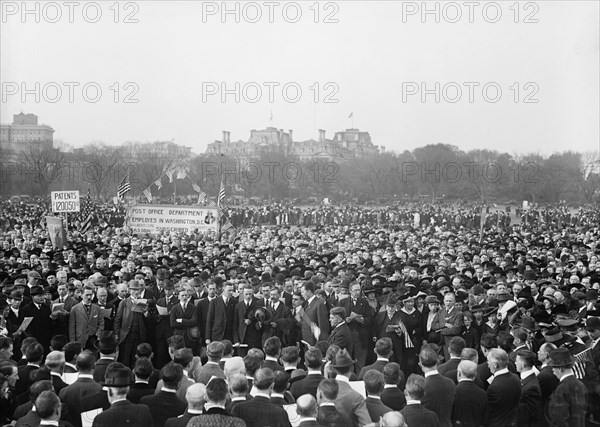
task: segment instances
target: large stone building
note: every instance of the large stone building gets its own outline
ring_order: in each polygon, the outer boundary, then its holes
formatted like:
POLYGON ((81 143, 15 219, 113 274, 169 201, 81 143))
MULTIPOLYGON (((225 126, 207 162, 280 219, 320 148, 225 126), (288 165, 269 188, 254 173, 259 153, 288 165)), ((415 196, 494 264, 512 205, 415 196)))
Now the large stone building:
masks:
POLYGON ((192 148, 183 146, 170 141, 157 141, 155 142, 148 142, 144 143, 140 142, 126 142, 122 145, 123 155, 129 158, 136 159, 150 155, 158 155, 165 158, 174 159, 186 159, 192 156, 191 152, 192 148))
POLYGON ((368 132, 362 132, 357 129, 349 129, 340 132, 336 132, 333 139, 326 139, 326 130, 319 130, 319 140, 293 141, 293 130, 286 131, 272 127, 261 130, 251 130, 249 141, 230 142, 230 132, 223 131, 223 140, 209 143, 205 154, 214 155, 226 155, 239 158, 250 159, 260 157, 261 153, 279 151, 287 155, 296 156, 302 160, 312 160, 341 161, 356 158, 364 158, 383 153, 385 148, 374 145, 368 132))
POLYGON ((12 124, 4 124, 0 125, 0 146, 4 159, 8 158, 17 157, 22 154, 27 152, 33 144, 38 147, 46 148, 52 150, 53 148, 53 136, 54 130, 49 126, 45 124, 38 124, 38 117, 33 114, 27 114, 22 113, 13 115, 13 120, 12 124))

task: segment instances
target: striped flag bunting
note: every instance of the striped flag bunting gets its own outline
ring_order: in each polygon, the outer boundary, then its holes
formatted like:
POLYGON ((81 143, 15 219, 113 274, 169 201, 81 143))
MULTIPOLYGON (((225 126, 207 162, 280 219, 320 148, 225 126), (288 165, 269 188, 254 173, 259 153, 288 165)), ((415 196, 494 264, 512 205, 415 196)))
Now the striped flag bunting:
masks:
POLYGON ((146 188, 143 192, 148 202, 151 203, 152 199, 152 195, 150 189, 151 188, 146 188))
POLYGON ((127 192, 131 191, 131 184, 129 181, 128 176, 124 176, 123 179, 117 188, 117 195, 118 199, 122 199, 127 192))
POLYGON ((93 220, 93 215, 94 209, 93 202, 91 198, 90 190, 89 187, 86 198, 84 201, 82 211, 82 218, 84 218, 80 228, 81 233, 85 233, 91 228, 93 220))
POLYGON ((158 179, 153 183, 157 186, 157 188, 160 190, 162 187, 162 183, 160 178, 158 179))
POLYGON ((173 171, 171 170, 168 171, 164 174, 169 178, 169 182, 172 183, 173 181, 173 171))
POLYGON ((177 179, 184 179, 186 176, 186 171, 183 169, 179 169, 177 173, 177 179))

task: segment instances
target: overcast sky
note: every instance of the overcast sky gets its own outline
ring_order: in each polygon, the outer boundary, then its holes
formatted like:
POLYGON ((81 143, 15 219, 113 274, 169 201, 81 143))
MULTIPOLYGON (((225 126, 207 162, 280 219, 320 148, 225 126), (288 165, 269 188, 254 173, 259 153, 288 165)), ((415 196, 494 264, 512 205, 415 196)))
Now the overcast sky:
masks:
POLYGON ((274 6, 271 24, 268 4, 227 2, 230 9, 240 7, 239 24, 234 14, 222 16, 222 2, 164 1, 122 2, 111 8, 112 2, 76 2, 71 18, 66 5, 30 2, 27 7, 39 9, 39 24, 34 14, 24 14, 20 2, 2 2, 0 65, 2 85, 1 123, 10 123, 15 112, 33 113, 55 129, 55 138, 77 147, 96 140, 116 145, 125 141, 173 140, 203 153, 207 144, 221 138, 222 129, 230 131, 232 140, 247 140, 251 130, 270 126, 294 130, 294 140, 318 138, 318 129, 326 129, 328 137, 351 126, 370 132, 373 143, 398 152, 432 143, 448 143, 464 149, 487 148, 514 153, 540 152, 545 155, 564 150, 590 151, 599 149, 599 3, 595 1, 549 1, 527 2, 481 2, 472 10, 463 2, 427 2, 429 9, 440 8, 439 23, 434 14, 422 15, 422 2, 362 1, 280 3, 274 6), (220 90, 224 84, 231 91, 222 101, 220 90), (70 103, 68 82, 77 83, 70 103), (273 103, 269 98, 269 86, 273 87, 273 103), (431 90, 423 100, 421 90, 431 90), (263 17, 253 24, 259 10, 263 17), (87 84, 87 100, 81 89, 87 84), (96 20, 98 3, 102 15, 96 20), (32 92, 24 96, 23 85, 32 92), (240 88, 236 102, 236 81, 240 88))

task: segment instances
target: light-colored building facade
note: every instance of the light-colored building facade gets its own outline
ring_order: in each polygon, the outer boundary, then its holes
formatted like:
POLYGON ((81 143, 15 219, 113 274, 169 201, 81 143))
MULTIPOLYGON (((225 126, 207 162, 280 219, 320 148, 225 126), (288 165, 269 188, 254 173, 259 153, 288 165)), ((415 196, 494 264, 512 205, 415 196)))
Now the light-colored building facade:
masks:
POLYGON ((231 143, 229 131, 223 131, 223 139, 209 144, 205 154, 210 155, 225 155, 245 159, 259 158, 262 153, 278 151, 287 155, 296 156, 301 160, 343 161, 358 158, 367 158, 384 152, 384 148, 374 145, 368 132, 362 132, 357 129, 348 129, 336 133, 333 139, 327 139, 325 130, 319 130, 318 140, 312 139, 304 141, 293 141, 293 130, 286 131, 272 127, 261 130, 251 130, 250 138, 246 141, 239 140, 231 143))

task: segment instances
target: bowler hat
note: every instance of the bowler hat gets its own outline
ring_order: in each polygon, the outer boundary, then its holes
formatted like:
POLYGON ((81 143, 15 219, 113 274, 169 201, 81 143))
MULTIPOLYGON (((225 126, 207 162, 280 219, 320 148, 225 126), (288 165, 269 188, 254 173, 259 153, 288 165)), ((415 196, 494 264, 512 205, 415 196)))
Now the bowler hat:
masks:
POLYGON ((339 350, 331 364, 332 368, 342 368, 352 366, 356 363, 356 360, 352 360, 350 355, 346 349, 339 350))
POLYGON ((487 317, 494 315, 497 313, 498 309, 497 307, 488 307, 483 311, 483 315, 482 315, 484 318, 487 317))
POLYGON ((385 304, 389 306, 396 305, 398 302, 398 298, 395 293, 390 293, 387 298, 385 302, 385 304))
POLYGON ((168 274, 167 270, 163 268, 159 268, 157 271, 156 278, 159 280, 164 280, 168 278, 168 274))
POLYGON ((572 367, 575 361, 575 360, 567 348, 559 348, 554 350, 549 353, 550 360, 547 365, 548 366, 554 368, 565 368, 572 367))
POLYGON ((540 327, 539 326, 531 316, 524 316, 521 321, 521 322, 520 326, 525 329, 529 331, 536 331, 540 329, 540 327))
POLYGON ((128 289, 133 290, 140 290, 142 289, 142 285, 136 280, 130 280, 128 284, 128 289))
POLYGON ((108 286, 108 281, 106 277, 104 276, 100 276, 95 280, 94 284, 97 286, 101 286, 105 287, 108 286))
POLYGON ((130 368, 123 366, 109 371, 106 374, 104 382, 101 383, 102 386, 111 387, 126 387, 134 384, 134 379, 133 374, 130 368))
POLYGON ((21 291, 14 289, 13 289, 10 294, 9 298, 15 300, 22 300, 23 296, 23 294, 21 291))
POLYGON ((117 347, 118 343, 115 339, 114 335, 112 334, 106 334, 105 336, 101 336, 99 340, 94 344, 95 348, 101 352, 110 352, 114 351, 117 347))
POLYGON ((30 293, 31 296, 42 295, 46 294, 42 286, 36 285, 31 288, 30 293))
POLYGON ((497 301, 500 302, 506 302, 510 300, 510 294, 508 293, 501 293, 497 295, 497 301))

